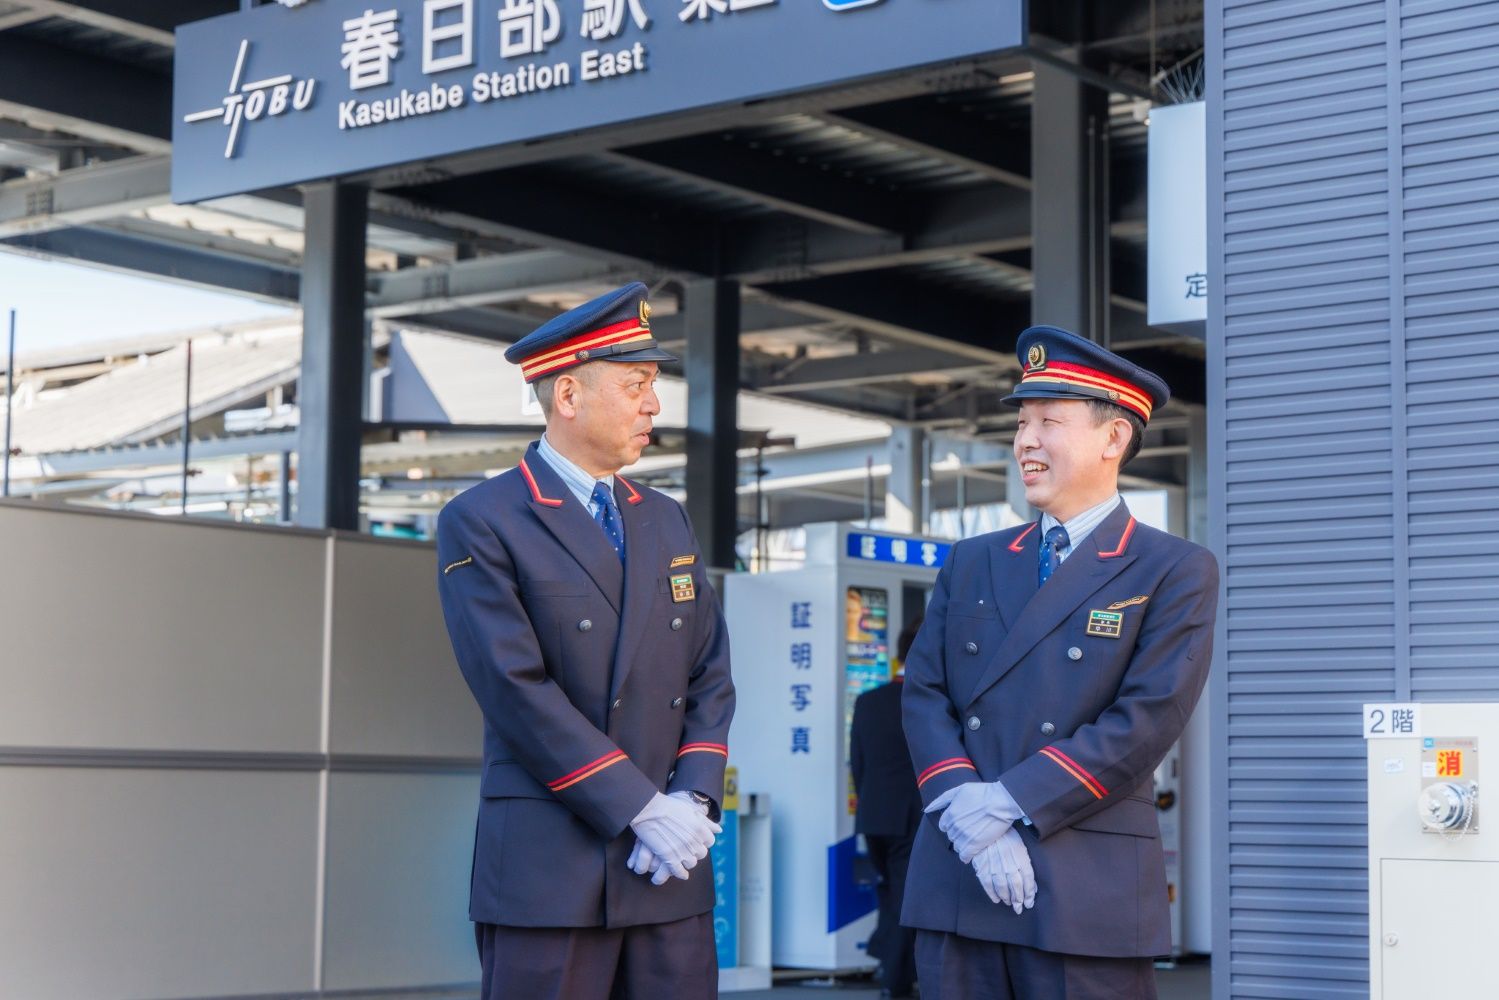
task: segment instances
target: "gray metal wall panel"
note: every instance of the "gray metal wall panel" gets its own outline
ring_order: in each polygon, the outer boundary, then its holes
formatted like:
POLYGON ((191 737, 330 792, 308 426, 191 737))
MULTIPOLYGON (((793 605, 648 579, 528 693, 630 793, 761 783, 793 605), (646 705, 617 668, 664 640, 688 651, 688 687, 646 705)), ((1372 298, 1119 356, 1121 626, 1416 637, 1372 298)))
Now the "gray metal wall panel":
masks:
POLYGON ((1367 996, 1364 762, 1358 723, 1361 702, 1393 698, 1396 688, 1403 505, 1396 500, 1394 452, 1404 426, 1392 403, 1392 249, 1387 4, 1306 1, 1302 2, 1223 2, 1208 19, 1210 142, 1211 269, 1218 276, 1209 349, 1219 353, 1213 378, 1217 532, 1225 589, 1217 668, 1227 682, 1215 708, 1228 793, 1216 830, 1220 893, 1214 997, 1326 1000, 1367 996))
POLYGON ((1217 877, 1214 997, 1316 1000, 1367 996, 1367 895, 1364 752, 1357 721, 1361 702, 1393 699, 1490 700, 1499 692, 1499 356, 1499 1, 1224 0, 1207 5, 1210 271, 1216 275, 1209 320, 1213 540, 1224 566, 1225 597, 1219 635, 1216 760, 1229 785, 1214 825, 1217 877))
POLYGON ((1402 3, 1399 95, 1401 122, 1400 200, 1406 237, 1403 248, 1407 435, 1409 566, 1409 682, 1413 699, 1493 700, 1499 693, 1499 489, 1499 336, 1499 141, 1499 3, 1402 3))

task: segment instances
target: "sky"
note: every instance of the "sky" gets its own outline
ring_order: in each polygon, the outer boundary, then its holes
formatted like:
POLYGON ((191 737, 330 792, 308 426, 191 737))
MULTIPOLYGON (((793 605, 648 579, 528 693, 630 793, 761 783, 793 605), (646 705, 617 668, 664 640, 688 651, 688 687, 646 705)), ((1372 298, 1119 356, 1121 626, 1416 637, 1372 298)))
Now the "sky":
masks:
POLYGON ((2 364, 9 310, 16 309, 16 352, 21 357, 36 351, 143 334, 168 332, 214 324, 286 315, 289 309, 243 297, 201 290, 174 282, 135 277, 98 268, 35 259, 11 253, 0 253, 0 368, 2 364))

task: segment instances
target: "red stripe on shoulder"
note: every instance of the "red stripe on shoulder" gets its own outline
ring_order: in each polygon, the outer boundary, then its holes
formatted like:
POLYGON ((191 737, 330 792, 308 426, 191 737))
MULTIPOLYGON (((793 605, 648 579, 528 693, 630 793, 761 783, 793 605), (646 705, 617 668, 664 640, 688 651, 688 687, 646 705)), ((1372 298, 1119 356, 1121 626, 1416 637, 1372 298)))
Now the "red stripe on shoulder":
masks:
POLYGON ((1131 517, 1126 526, 1117 547, 1113 551, 1099 553, 1099 559, 1105 559, 1119 557, 1125 553, 1136 525, 1136 519, 1131 517))
POLYGON ((563 505, 564 500, 547 498, 542 495, 537 481, 523 458, 518 465, 527 483, 535 502, 550 507, 559 507, 563 505))
POLYGON ((1019 553, 1023 551, 1021 544, 1026 537, 1039 526, 1039 520, 1029 525, 1024 532, 1017 536, 1009 546, 1011 552, 1019 553))

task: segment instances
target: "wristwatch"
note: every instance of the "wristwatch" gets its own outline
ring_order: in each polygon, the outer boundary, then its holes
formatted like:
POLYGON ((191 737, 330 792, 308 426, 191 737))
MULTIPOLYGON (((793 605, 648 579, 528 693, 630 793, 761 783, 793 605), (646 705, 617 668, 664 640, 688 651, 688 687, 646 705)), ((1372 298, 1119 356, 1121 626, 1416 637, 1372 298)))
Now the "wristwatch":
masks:
POLYGON ((719 822, 721 814, 715 801, 710 796, 691 788, 688 793, 693 802, 706 807, 707 817, 714 822, 719 822))

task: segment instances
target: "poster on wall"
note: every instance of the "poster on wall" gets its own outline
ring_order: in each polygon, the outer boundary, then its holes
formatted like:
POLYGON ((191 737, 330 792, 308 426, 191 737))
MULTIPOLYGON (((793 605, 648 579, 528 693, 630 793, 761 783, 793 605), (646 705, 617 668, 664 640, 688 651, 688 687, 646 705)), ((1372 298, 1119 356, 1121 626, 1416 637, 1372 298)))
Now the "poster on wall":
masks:
MULTIPOLYGON (((885 683, 890 679, 889 642, 889 592, 882 588, 849 587, 846 592, 845 613, 844 758, 848 759, 854 703, 861 694, 885 683)), ((856 798, 851 771, 848 777, 847 810, 851 816, 856 810, 856 798)))

